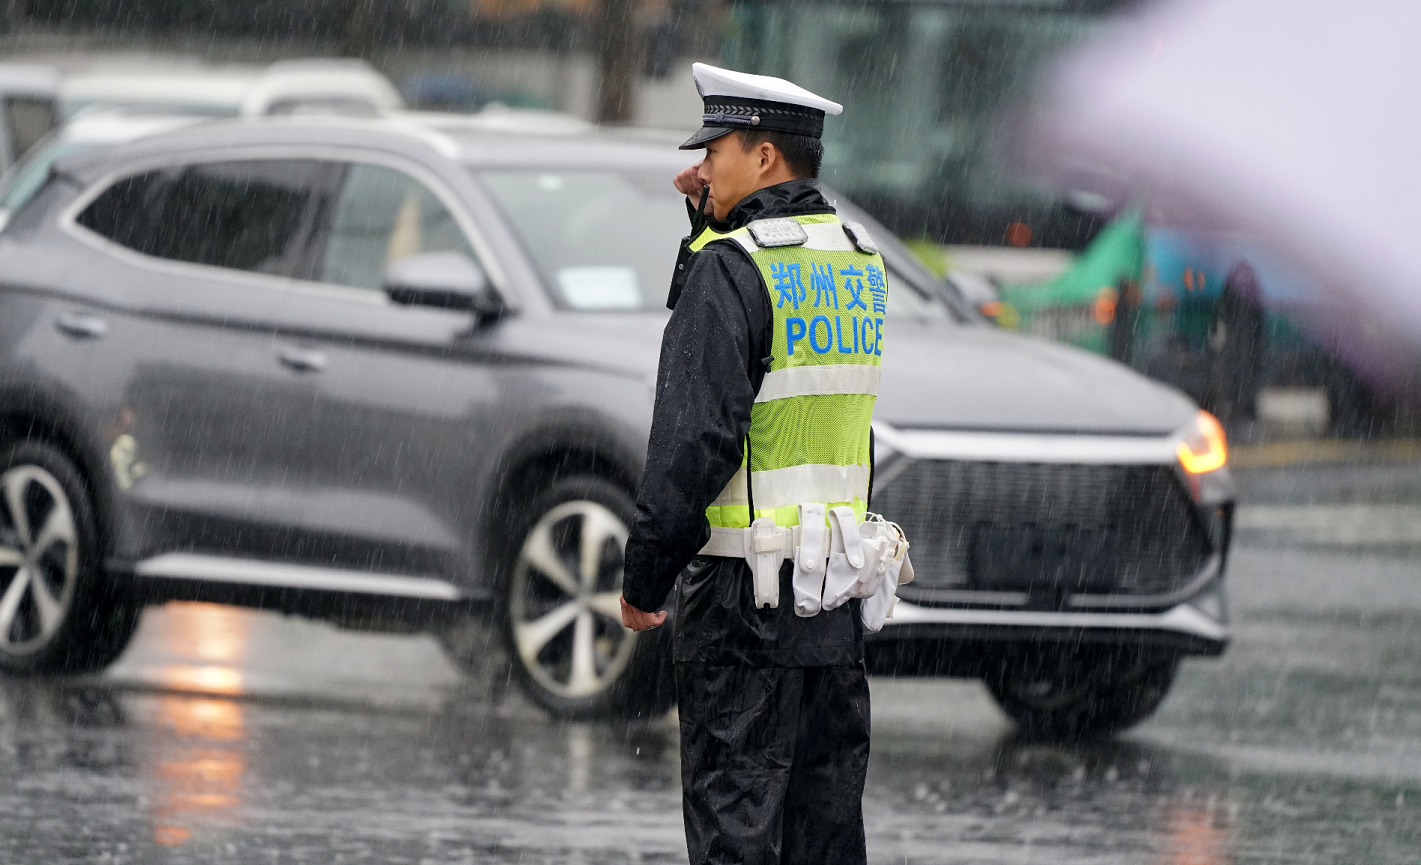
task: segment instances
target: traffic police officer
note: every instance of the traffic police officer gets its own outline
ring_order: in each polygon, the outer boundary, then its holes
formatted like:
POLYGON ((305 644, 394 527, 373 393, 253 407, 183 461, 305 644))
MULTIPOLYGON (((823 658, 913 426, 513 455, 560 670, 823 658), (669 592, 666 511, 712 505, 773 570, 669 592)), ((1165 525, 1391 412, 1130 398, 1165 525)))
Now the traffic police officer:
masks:
POLYGON ((624 624, 639 631, 662 624, 666 597, 676 587, 673 644, 680 723, 685 826, 691 863, 853 863, 866 861, 861 798, 869 751, 869 695, 865 677, 860 605, 835 578, 835 556, 867 508, 871 475, 871 416, 877 388, 887 290, 883 261, 863 227, 841 222, 818 188, 823 120, 842 107, 784 80, 694 64, 695 80, 704 101, 703 126, 681 149, 706 149, 704 160, 676 177, 677 188, 689 196, 694 231, 684 244, 668 302, 674 312, 664 333, 648 456, 628 545, 622 605, 624 624))

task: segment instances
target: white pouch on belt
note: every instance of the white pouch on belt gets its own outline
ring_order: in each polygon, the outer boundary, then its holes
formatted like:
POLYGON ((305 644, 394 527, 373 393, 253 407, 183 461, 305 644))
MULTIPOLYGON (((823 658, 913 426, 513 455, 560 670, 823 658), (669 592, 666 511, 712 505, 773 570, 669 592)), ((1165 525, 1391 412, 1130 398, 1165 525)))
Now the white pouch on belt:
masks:
POLYGON ((913 570, 908 555, 909 544, 900 527, 879 517, 874 522, 865 522, 861 527, 873 526, 874 539, 882 548, 881 558, 875 571, 877 586, 866 582, 860 588, 869 594, 859 596, 865 598, 861 606, 861 617, 866 633, 878 633, 892 613, 897 601, 896 592, 897 586, 911 582, 913 578, 913 570))
POLYGON ((862 601, 860 610, 864 631, 871 634, 879 632, 885 624, 886 619, 891 617, 893 607, 896 605, 896 581, 885 579, 874 594, 862 601))
POLYGON ((752 570, 756 608, 777 608, 779 601, 779 572, 782 561, 790 552, 785 534, 770 517, 762 517, 753 521, 745 534, 746 551, 745 557, 752 570))
POLYGON ((879 548, 875 542, 866 540, 860 532, 860 526, 851 507, 840 506, 830 509, 831 544, 822 602, 822 610, 834 610, 853 597, 863 597, 858 591, 862 577, 878 568, 879 548))
POLYGON ((872 597, 884 581, 890 559, 895 548, 896 538, 889 537, 884 530, 882 522, 866 521, 856 526, 867 554, 864 567, 858 569, 858 579, 851 594, 853 598, 866 599, 872 597))
POLYGON ((801 617, 811 617, 820 612, 824 588, 829 545, 829 535, 824 506, 817 504, 800 505, 800 540, 795 560, 792 580, 795 614, 801 617))

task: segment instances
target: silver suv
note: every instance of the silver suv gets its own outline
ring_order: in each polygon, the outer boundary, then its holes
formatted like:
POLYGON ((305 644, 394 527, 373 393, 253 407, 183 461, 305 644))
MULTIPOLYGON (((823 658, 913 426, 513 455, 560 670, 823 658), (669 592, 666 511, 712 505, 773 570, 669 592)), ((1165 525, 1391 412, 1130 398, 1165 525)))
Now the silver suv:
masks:
MULTIPOLYGON (((366 628, 433 629, 465 664, 483 668, 505 657, 534 701, 567 717, 654 713, 670 705, 665 646, 622 629, 617 616, 622 554, 648 431, 665 293, 686 213, 668 180, 686 157, 653 135, 554 129, 545 134, 434 127, 429 119, 294 119, 208 123, 61 160, 0 235, 0 663, 9 673, 97 670, 121 653, 143 604, 182 597, 272 607, 366 628)), ((1147 715, 1164 697, 1181 656, 1222 652, 1228 638, 1221 583, 1233 500, 1221 435, 1188 399, 1103 358, 995 330, 847 201, 836 204, 882 237, 892 293, 878 425, 873 507, 907 528, 918 574, 884 631, 868 644, 871 669, 889 674, 982 676, 1007 712, 1032 733, 1071 736, 1121 728, 1147 715)))

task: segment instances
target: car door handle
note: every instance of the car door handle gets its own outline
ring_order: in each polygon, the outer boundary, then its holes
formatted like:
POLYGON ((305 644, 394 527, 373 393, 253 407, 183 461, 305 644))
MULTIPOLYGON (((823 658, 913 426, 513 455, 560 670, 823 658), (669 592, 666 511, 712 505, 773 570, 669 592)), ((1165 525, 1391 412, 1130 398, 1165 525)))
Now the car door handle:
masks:
POLYGON ((92 339, 101 337, 106 334, 108 327, 107 323, 104 319, 89 314, 73 312, 67 312, 59 315, 55 321, 55 327, 62 333, 76 339, 92 339))
POLYGON ((327 355, 320 351, 291 346, 285 346, 278 351, 278 361, 289 368, 299 372, 320 372, 326 368, 328 361, 327 355))

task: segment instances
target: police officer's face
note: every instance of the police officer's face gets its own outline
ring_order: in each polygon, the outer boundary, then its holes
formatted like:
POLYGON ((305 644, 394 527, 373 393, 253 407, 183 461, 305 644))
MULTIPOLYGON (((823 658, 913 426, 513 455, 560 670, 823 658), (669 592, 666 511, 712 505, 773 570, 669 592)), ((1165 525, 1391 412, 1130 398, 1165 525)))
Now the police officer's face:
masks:
POLYGON ((748 195, 762 188, 793 179, 777 149, 769 142, 759 142, 747 151, 742 147, 741 133, 735 132, 706 143, 706 155, 699 168, 699 179, 711 188, 709 202, 716 220, 723 221, 735 205, 748 195))

